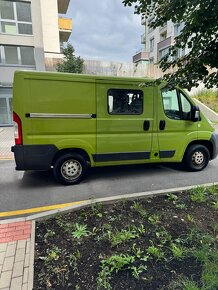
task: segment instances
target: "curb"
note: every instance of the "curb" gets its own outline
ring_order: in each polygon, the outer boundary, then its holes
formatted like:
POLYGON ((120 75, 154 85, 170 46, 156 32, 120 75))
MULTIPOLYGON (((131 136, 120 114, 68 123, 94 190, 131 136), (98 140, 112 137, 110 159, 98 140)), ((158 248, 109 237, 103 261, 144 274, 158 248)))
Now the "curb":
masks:
POLYGON ((198 103, 204 108, 214 115, 215 120, 213 121, 218 121, 218 113, 217 113, 210 108, 200 101, 198 99, 194 98, 194 102, 195 101, 198 103))
POLYGON ((0 224, 4 224, 21 221, 32 221, 31 239, 30 250, 29 270, 28 285, 28 290, 33 290, 34 276, 34 270, 35 236, 35 223, 37 220, 41 220, 45 218, 49 218, 56 214, 61 213, 67 213, 73 210, 79 210, 84 208, 93 204, 100 203, 109 204, 114 202, 118 202, 122 200, 142 199, 155 196, 162 195, 169 193, 181 192, 189 190, 196 187, 205 187, 214 186, 218 185, 218 181, 214 183, 210 183, 198 185, 188 186, 184 187, 167 189, 136 193, 122 195, 112 196, 114 197, 99 198, 91 200, 81 201, 81 203, 76 205, 69 206, 64 208, 57 209, 25 217, 11 219, 5 220, 0 221, 0 224))
POLYGON ((31 236, 30 253, 29 268, 28 285, 28 290, 33 290, 34 273, 34 261, 35 245, 35 221, 32 221, 32 227, 31 236))

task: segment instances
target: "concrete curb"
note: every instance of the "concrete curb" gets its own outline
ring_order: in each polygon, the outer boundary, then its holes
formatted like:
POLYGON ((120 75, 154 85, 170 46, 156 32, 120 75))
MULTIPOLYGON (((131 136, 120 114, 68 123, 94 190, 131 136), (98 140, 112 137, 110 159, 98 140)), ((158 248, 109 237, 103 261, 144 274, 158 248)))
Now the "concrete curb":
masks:
POLYGON ((201 105, 203 109, 202 110, 205 115, 208 116, 209 119, 211 119, 211 121, 216 121, 217 123, 218 119, 218 114, 207 106, 197 99, 195 97, 194 100, 200 107, 201 105))
POLYGON ((29 273, 28 282, 28 290, 33 290, 34 274, 34 264, 35 242, 35 221, 40 220, 51 217, 59 213, 67 213, 73 210, 79 210, 84 208, 93 204, 100 203, 109 204, 114 202, 118 202, 122 200, 126 200, 141 199, 160 195, 164 195, 168 193, 183 192, 199 186, 204 187, 214 186, 218 185, 218 181, 214 183, 210 183, 199 185, 188 186, 184 187, 167 189, 163 190, 159 190, 144 192, 130 194, 120 195, 109 197, 83 201, 79 204, 70 206, 65 208, 58 209, 40 213, 34 215, 26 216, 28 217, 17 218, 0 221, 0 224, 4 224, 9 223, 21 221, 32 221, 31 241, 30 248, 29 273))
POLYGON ((29 268, 28 285, 28 290, 32 290, 33 289, 34 275, 34 261, 35 245, 35 221, 32 221, 32 227, 31 236, 30 253, 29 268))

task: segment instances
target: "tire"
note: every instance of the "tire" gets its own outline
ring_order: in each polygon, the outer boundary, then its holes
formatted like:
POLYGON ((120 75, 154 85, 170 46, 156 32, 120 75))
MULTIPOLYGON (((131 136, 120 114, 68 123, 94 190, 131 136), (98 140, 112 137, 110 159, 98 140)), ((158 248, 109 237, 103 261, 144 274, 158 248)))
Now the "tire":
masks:
POLYGON ((204 169, 207 166, 210 159, 210 154, 208 148, 203 145, 199 145, 195 144, 197 145, 192 145, 189 147, 188 148, 185 154, 183 162, 186 168, 190 171, 200 171, 204 169))
POLYGON ((59 157, 56 161, 53 168, 53 172, 55 177, 58 182, 64 185, 71 185, 80 183, 81 181, 85 176, 87 172, 87 163, 85 159, 82 155, 75 153, 68 153, 59 157))

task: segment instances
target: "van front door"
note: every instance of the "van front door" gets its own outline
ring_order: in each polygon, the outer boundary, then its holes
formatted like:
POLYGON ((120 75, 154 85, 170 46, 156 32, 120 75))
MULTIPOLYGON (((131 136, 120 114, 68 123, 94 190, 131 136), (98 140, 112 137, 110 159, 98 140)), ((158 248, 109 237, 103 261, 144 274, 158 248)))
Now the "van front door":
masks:
POLYGON ((99 80, 96 87, 97 99, 97 152, 93 157, 95 162, 102 165, 117 164, 142 163, 150 160, 152 141, 152 135, 154 119, 153 112, 153 87, 139 88, 138 83, 131 84, 127 83, 118 84, 117 81, 105 83, 105 80, 99 80))
POLYGON ((158 99, 158 133, 159 153, 159 157, 161 161, 181 161, 183 157, 186 148, 188 144, 192 141, 197 139, 198 122, 193 122, 191 119, 191 111, 193 105, 184 92, 179 89, 169 89, 166 87, 161 90, 156 92, 158 99))

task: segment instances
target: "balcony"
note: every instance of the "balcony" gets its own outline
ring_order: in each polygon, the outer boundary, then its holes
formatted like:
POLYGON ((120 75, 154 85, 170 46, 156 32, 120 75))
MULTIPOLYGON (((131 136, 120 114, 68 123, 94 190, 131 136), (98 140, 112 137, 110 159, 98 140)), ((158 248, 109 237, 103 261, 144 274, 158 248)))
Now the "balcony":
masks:
POLYGON ((168 47, 170 46, 174 43, 174 39, 173 37, 169 37, 161 41, 157 44, 157 47, 158 51, 168 47))
POLYGON ((166 22, 163 24, 164 25, 159 28, 159 32, 161 32, 161 33, 165 31, 167 31, 167 22, 166 22))
POLYGON ((133 56, 133 63, 137 63, 141 61, 148 61, 149 59, 149 52, 142 51, 133 56))
POLYGON ((66 14, 69 4, 70 0, 58 0, 58 13, 62 14, 66 14))
POLYGON ((68 18, 59 18, 58 21, 59 28, 60 40, 62 42, 67 42, 71 34, 72 30, 72 19, 68 18))
POLYGON ((146 37, 145 32, 142 36, 141 34, 141 44, 145 44, 146 42, 146 37))

